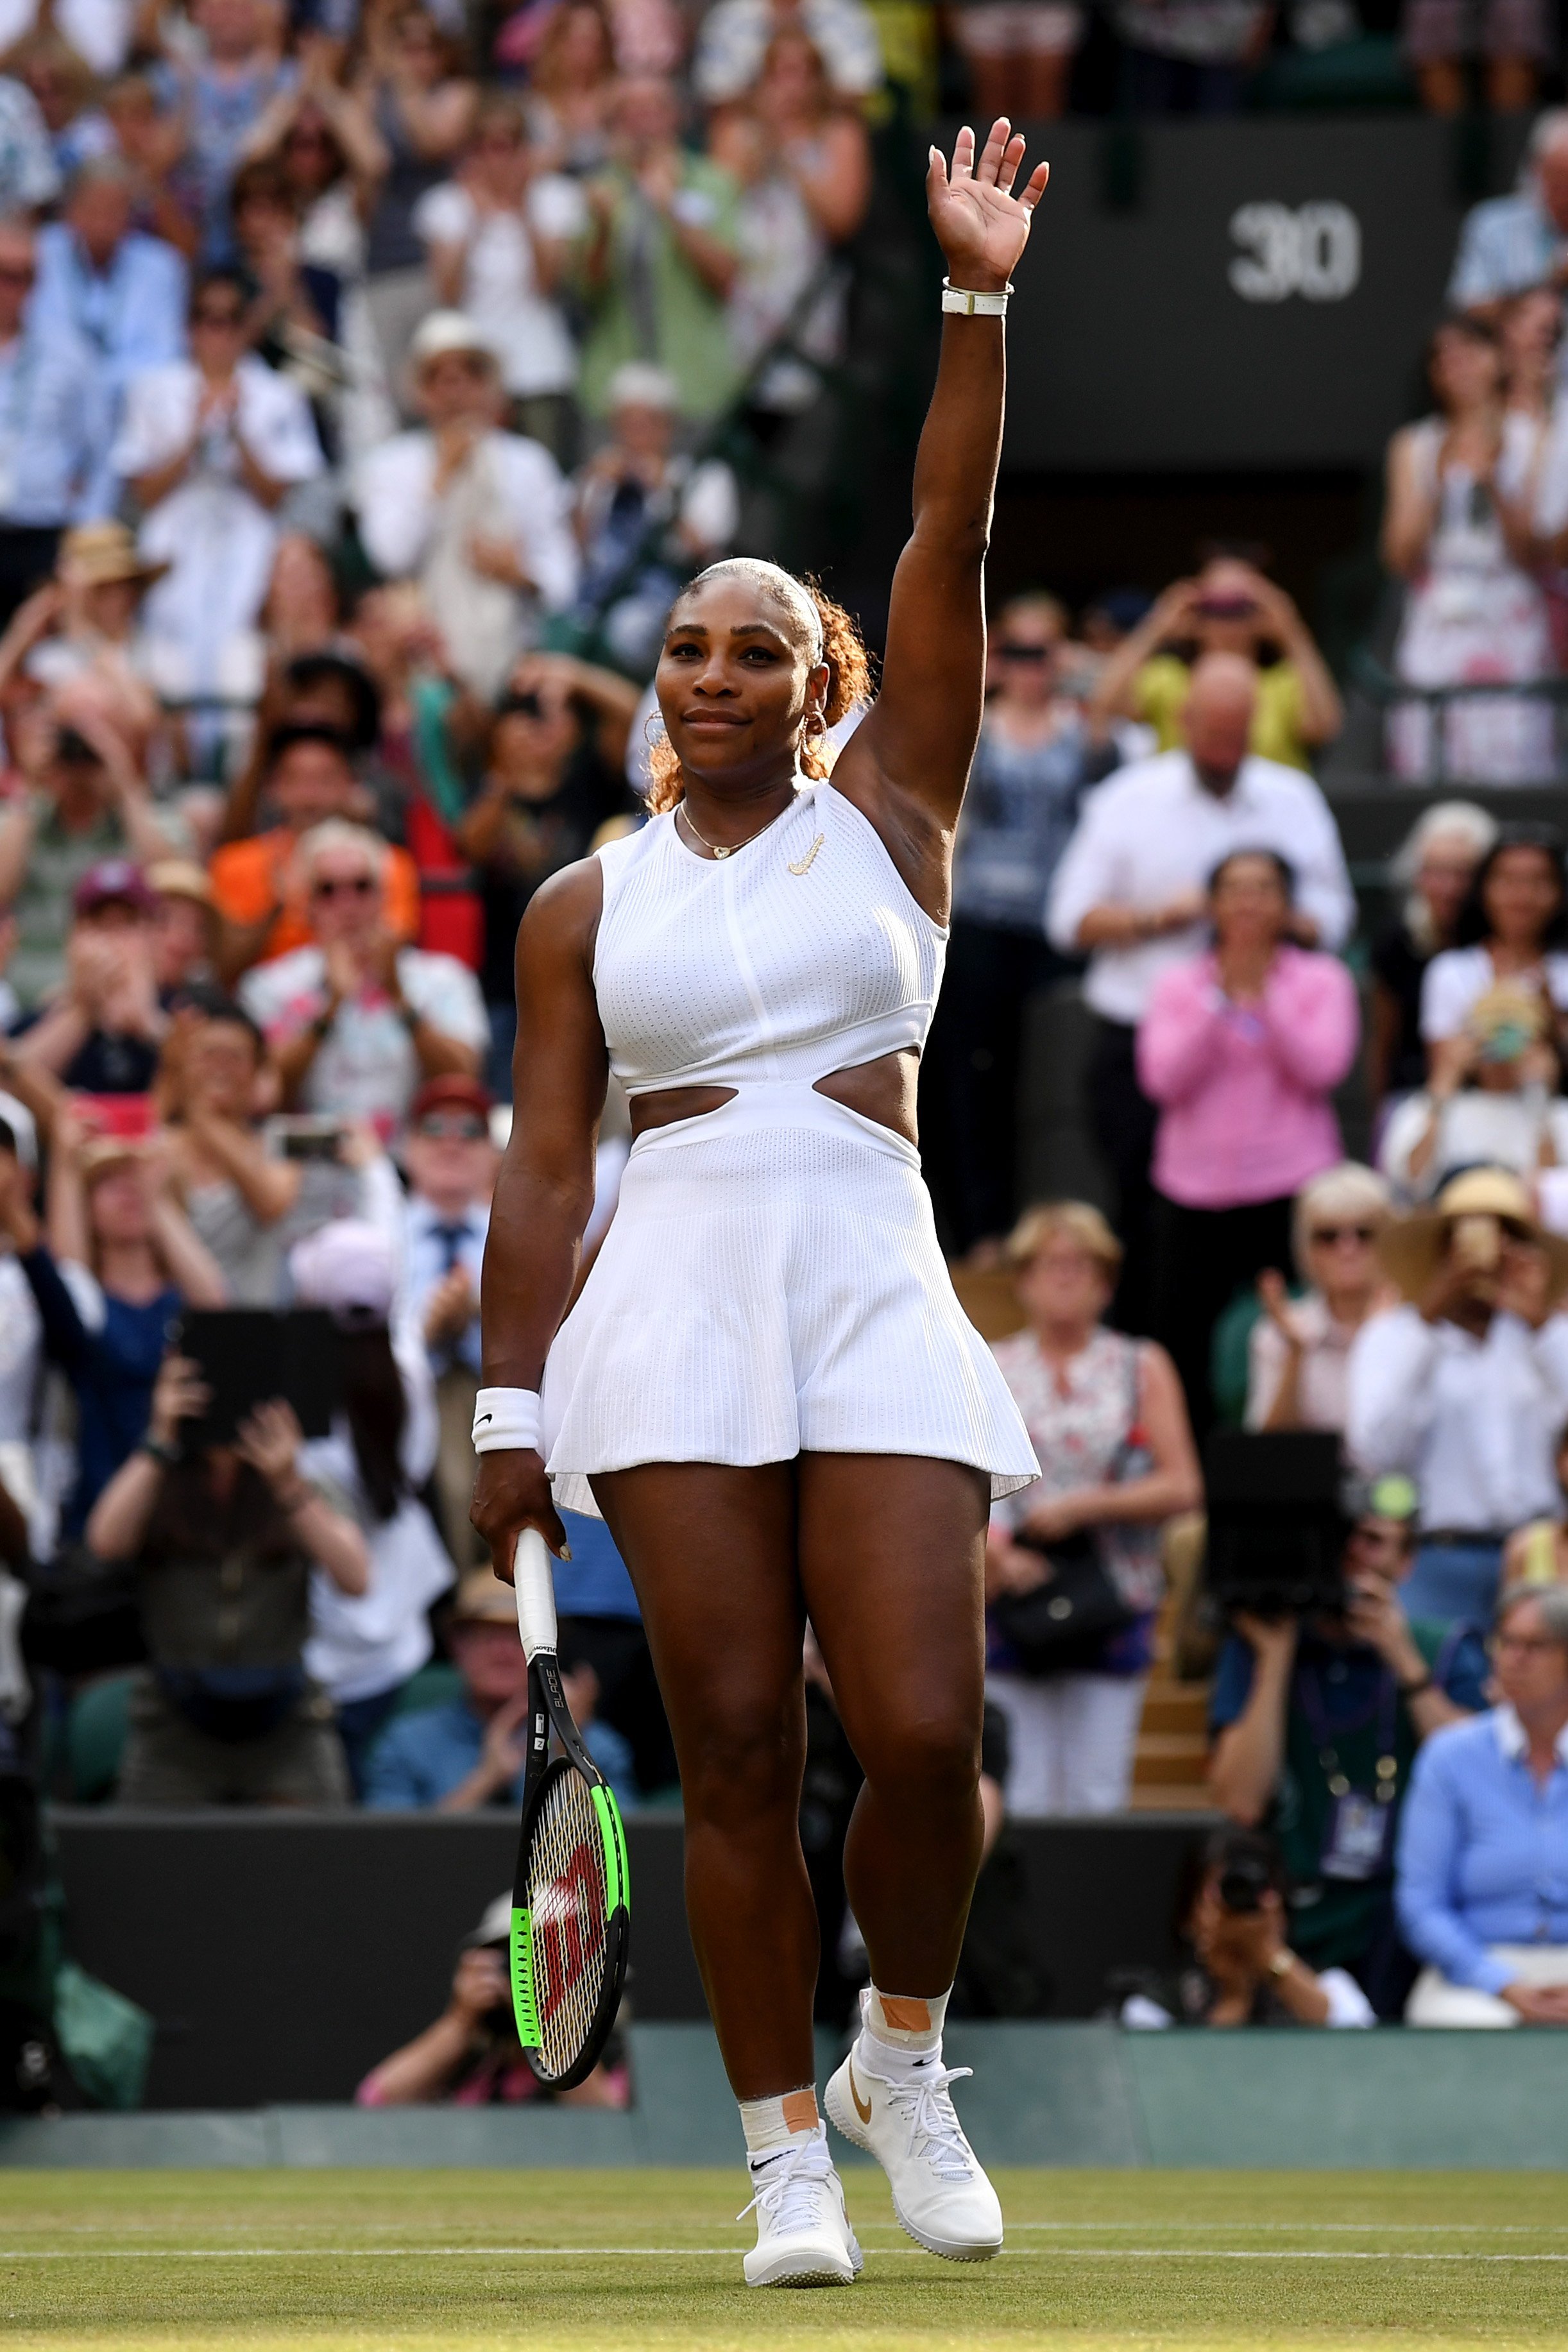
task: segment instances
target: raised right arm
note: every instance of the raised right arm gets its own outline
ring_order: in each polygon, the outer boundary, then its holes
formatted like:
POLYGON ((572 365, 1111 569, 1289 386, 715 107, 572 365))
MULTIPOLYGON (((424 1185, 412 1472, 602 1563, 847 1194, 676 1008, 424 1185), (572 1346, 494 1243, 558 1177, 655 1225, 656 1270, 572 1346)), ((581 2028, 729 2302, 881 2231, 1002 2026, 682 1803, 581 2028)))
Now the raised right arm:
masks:
MULTIPOLYGON (((602 871, 592 858, 556 876, 533 897, 520 928, 515 961, 519 1026, 513 1069, 515 1116, 493 1200, 481 1284, 484 1385, 539 1391, 547 1352, 572 1294, 584 1227, 594 1202, 595 1141, 607 1084, 608 1056, 592 982, 593 949, 602 904, 602 871)), ((554 1549, 565 1541, 539 1453, 513 1449, 480 1455, 473 1518, 490 1547, 497 1573, 510 1581, 514 1541, 524 1527, 537 1527, 554 1549)))

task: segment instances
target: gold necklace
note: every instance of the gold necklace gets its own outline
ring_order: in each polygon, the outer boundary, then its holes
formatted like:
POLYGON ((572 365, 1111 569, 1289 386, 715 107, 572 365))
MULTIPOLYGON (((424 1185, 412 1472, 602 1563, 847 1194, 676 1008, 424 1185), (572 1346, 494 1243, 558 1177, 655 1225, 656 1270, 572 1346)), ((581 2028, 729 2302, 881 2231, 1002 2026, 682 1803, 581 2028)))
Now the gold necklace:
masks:
POLYGON ((690 817, 683 800, 678 806, 678 814, 698 843, 710 852, 714 860, 721 861, 728 858, 738 849, 748 845, 778 821, 787 811, 787 807, 777 812, 773 819, 767 820, 742 842, 731 845, 715 845, 702 835, 690 817))

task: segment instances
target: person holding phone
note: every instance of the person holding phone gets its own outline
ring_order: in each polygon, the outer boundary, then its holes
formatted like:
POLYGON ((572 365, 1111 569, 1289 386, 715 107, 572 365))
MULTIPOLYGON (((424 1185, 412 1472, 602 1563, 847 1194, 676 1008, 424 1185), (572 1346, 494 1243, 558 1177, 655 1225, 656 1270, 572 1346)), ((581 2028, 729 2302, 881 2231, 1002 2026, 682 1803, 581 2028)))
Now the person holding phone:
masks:
POLYGON ((1236 556, 1215 555, 1195 577, 1174 582, 1108 657, 1088 707, 1090 727, 1104 729, 1115 719, 1132 719, 1154 729, 1158 751, 1174 750, 1182 741, 1181 719, 1194 664, 1205 653, 1239 654, 1258 667, 1258 689, 1250 746, 1253 755, 1310 772, 1312 754, 1333 740, 1343 723, 1342 705, 1327 666, 1293 601, 1253 563, 1236 556))
POLYGON ((230 1442, 192 1448, 184 1433, 208 1402, 195 1364, 173 1352, 161 1363, 145 1437, 99 1495, 87 1524, 87 1541, 100 1559, 134 1563, 150 1661, 135 1689, 117 1801, 127 1807, 174 1808, 226 1803, 331 1805, 349 1801, 349 1780, 330 1697, 309 1682, 302 1659, 310 1627, 310 1579, 316 1567, 345 1596, 364 1592, 371 1570, 363 1535, 325 1482, 309 1480, 300 1468, 301 1432, 292 1407, 281 1398, 258 1404, 230 1442))

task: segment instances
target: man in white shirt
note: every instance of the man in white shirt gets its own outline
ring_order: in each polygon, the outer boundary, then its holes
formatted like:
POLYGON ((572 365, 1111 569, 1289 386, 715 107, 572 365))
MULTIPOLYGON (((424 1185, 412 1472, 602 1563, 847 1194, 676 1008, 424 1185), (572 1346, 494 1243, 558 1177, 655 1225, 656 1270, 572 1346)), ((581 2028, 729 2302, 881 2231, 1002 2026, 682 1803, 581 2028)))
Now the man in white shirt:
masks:
POLYGON ((397 436, 368 454, 358 468, 356 495, 361 539, 371 559, 387 578, 416 577, 460 675, 483 699, 493 699, 518 654, 534 641, 540 615, 568 605, 577 588, 578 555, 569 519, 570 493, 552 458, 540 444, 499 429, 503 396, 497 361, 479 331, 459 312, 437 310, 426 319, 412 341, 409 360, 426 426, 397 436))
POLYGON ((1256 670, 1242 656, 1215 653, 1195 664, 1184 716, 1186 748, 1135 762, 1093 791, 1053 880, 1047 910, 1047 936, 1061 954, 1090 954, 1083 997, 1099 1018, 1100 1034, 1087 1079, 1092 1129, 1119 1184, 1119 1231, 1127 1253, 1118 1298, 1118 1319, 1134 1330, 1146 1328, 1152 1197, 1149 1177, 1157 1112, 1137 1086, 1133 1039, 1156 982, 1166 969, 1196 954, 1204 944, 1207 879, 1220 861, 1238 848, 1267 848, 1286 859, 1295 875, 1294 935, 1300 943, 1337 950, 1352 928, 1354 902, 1334 819, 1316 782, 1300 772, 1247 753, 1256 695, 1256 670))
POLYGON ((1443 1188, 1433 1208, 1403 1219, 1384 1235, 1379 1251, 1405 1295, 1404 1303, 1370 1318, 1352 1342, 1348 1367, 1346 1442, 1358 1465, 1372 1475, 1400 1470, 1415 1480, 1422 1496, 1422 1539, 1405 1602, 1412 1616, 1489 1623, 1504 1540, 1511 1530, 1532 1517, 1557 1517, 1562 1507, 1553 1458, 1568 1413, 1568 1317, 1560 1308, 1568 1283, 1568 1242, 1542 1232, 1521 1179, 1499 1169, 1480 1169, 1458 1176, 1443 1188))
POLYGON ((435 1474, 443 1536, 458 1567, 479 1565, 486 1549, 468 1519, 475 1465, 470 1433, 480 1369, 479 1279, 498 1161, 489 1129, 492 1097, 478 1079, 453 1072, 426 1080, 413 1099, 403 1156, 410 1189, 404 1219, 408 1309, 424 1339, 436 1381, 441 1439, 435 1474))

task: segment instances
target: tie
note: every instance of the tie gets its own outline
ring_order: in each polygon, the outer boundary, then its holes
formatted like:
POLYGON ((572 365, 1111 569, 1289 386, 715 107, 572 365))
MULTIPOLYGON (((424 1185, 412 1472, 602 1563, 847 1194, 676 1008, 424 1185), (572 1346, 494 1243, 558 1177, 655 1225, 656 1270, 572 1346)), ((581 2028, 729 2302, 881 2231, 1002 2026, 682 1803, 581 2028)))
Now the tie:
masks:
MULTIPOLYGON (((443 1259, 440 1273, 442 1278, 450 1274, 459 1263, 462 1246, 468 1236, 468 1229, 466 1223, 438 1223, 432 1227, 433 1236, 442 1246, 443 1259)), ((461 1340, 458 1339, 442 1345, 432 1356, 433 1369, 438 1376, 452 1369, 458 1360, 461 1340)))

